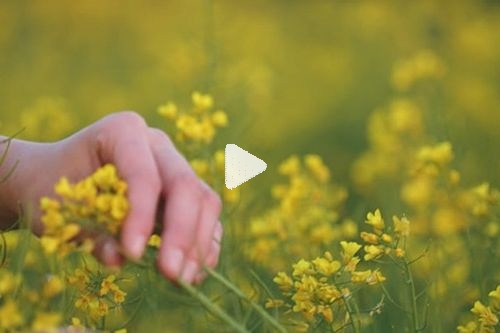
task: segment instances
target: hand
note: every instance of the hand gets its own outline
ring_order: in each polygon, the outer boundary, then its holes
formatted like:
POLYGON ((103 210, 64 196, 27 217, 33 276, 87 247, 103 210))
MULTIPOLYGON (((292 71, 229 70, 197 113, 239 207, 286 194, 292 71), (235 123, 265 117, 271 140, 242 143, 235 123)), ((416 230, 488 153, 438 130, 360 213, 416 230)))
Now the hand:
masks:
POLYGON ((122 248, 125 255, 133 260, 141 257, 149 237, 153 230, 158 207, 163 205, 164 209, 160 218, 163 226, 162 241, 157 260, 158 268, 168 279, 175 280, 179 278, 189 283, 200 282, 203 277, 202 269, 204 265, 214 267, 218 261, 222 228, 219 218, 222 203, 217 194, 198 178, 188 163, 177 150, 167 135, 160 130, 149 127, 138 114, 131 112, 119 112, 106 117, 62 141, 45 144, 13 140, 6 162, 0 168, 0 175, 18 160, 17 168, 6 183, 0 185, 0 215, 14 215, 19 203, 33 207, 34 224, 33 229, 38 234, 42 229, 39 219, 40 213, 37 209, 39 198, 44 195, 53 195, 53 186, 61 176, 65 176, 71 181, 77 181, 87 176, 105 163, 115 164, 121 177, 128 183, 129 212, 123 224, 119 241, 120 246, 110 240, 97 248, 97 255, 105 264, 116 265, 121 263, 122 257, 118 248, 122 248))

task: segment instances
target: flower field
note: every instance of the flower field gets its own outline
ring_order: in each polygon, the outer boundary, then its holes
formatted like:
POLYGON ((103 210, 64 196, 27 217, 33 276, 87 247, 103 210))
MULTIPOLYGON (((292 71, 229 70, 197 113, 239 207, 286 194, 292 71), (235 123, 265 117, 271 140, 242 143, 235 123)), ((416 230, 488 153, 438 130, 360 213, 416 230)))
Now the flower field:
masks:
MULTIPOLYGON (((433 1, 201 1, 21 1, 0 1, 0 134, 23 139, 47 142, 59 140, 114 111, 135 109, 149 124, 166 132, 189 161, 194 171, 219 193, 224 204, 221 220, 225 230, 218 269, 206 269, 207 277, 201 285, 168 282, 157 270, 155 260, 161 239, 157 232, 150 238, 145 256, 138 262, 128 262, 120 269, 105 268, 91 255, 94 245, 93 237, 79 236, 100 234, 115 237, 128 210, 127 185, 114 165, 108 164, 74 184, 63 176, 54 185, 56 196, 39 198, 44 232, 38 237, 29 232, 30 213, 21 216, 15 229, 0 231, 0 332, 50 331, 159 332, 434 332, 484 333, 500 331, 500 3, 494 0, 445 2, 433 1), (224 146, 235 143, 268 163, 265 173, 231 191, 224 187, 224 146)), ((12 173, 1 166, 10 144, 0 141, 0 185, 12 173)))

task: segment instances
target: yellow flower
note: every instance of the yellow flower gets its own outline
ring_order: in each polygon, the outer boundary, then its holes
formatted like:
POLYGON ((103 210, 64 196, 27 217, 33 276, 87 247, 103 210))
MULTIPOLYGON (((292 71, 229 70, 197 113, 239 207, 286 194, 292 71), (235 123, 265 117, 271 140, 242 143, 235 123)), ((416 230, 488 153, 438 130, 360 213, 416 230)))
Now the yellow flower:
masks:
POLYGON ((70 328, 73 329, 80 330, 84 330, 85 328, 81 322, 81 320, 80 319, 76 317, 72 317, 71 319, 71 323, 70 328))
POLYGON ((394 232, 398 235, 402 237, 408 237, 410 233, 410 223, 408 219, 404 216, 402 218, 396 217, 398 216, 393 216, 393 218, 394 232))
POLYGON ((377 258, 381 256, 384 252, 384 248, 380 246, 374 245, 365 245, 364 249, 365 253, 364 258, 365 261, 369 261, 377 258))
POLYGON ((476 333, 477 331, 477 326, 476 322, 472 321, 470 321, 464 326, 458 326, 457 329, 458 333, 476 333))
POLYGON ((60 276, 50 275, 47 280, 43 287, 43 292, 42 290, 43 297, 47 298, 51 298, 61 293, 64 289, 65 285, 64 280, 59 277, 60 276))
POLYGON ((360 236, 364 242, 369 244, 373 244, 375 245, 379 243, 379 236, 375 235, 377 234, 365 232, 364 231, 360 233, 360 236))
POLYGON ((406 253, 405 254, 405 250, 402 249, 398 247, 398 249, 397 247, 394 251, 397 258, 398 257, 400 258, 404 257, 406 253))
POLYGON ((217 111, 216 111, 211 115, 211 119, 213 124, 218 127, 226 127, 228 124, 228 119, 227 115, 224 111, 220 110, 217 111))
POLYGON ((37 313, 31 327, 33 331, 43 331, 57 328, 60 323, 61 323, 62 319, 62 318, 61 314, 52 312, 41 312, 37 313))
POLYGON ((372 271, 370 270, 366 270, 364 271, 353 271, 351 274, 351 281, 354 283, 364 283, 372 273, 372 271))
POLYGON ((277 299, 267 299, 267 300, 265 304, 265 308, 277 308, 283 306, 285 304, 283 300, 277 299))
POLYGON ((280 290, 285 291, 289 291, 293 286, 293 280, 284 272, 279 272, 275 278, 273 279, 273 283, 274 282, 279 286, 280 290))
POLYGON ((210 168, 209 164, 207 160, 199 159, 194 159, 190 161, 190 164, 193 169, 199 177, 206 178, 210 171, 210 168))
POLYGON ((417 154, 417 159, 423 162, 430 162, 435 164, 441 167, 448 164, 453 158, 453 151, 452 146, 450 142, 443 142, 433 146, 425 146, 420 149, 417 154))
POLYGON ((0 273, 0 297, 1 297, 10 293, 14 291, 20 284, 22 279, 21 275, 16 275, 7 270, 1 268, 0 273))
POLYGON ((320 156, 311 154, 312 155, 306 155, 304 159, 304 163, 305 165, 316 179, 318 181, 322 183, 328 182, 330 178, 330 173, 328 169, 324 164, 320 156))
POLYGON ((320 313, 325 319, 328 323, 332 323, 333 321, 333 312, 330 306, 319 306, 318 309, 318 313, 320 313))
POLYGON ((158 107, 158 113, 166 118, 166 119, 171 120, 175 120, 176 117, 178 112, 177 107, 174 103, 170 102, 167 103, 158 107))
POLYGON ((376 270, 372 272, 371 273, 366 279, 366 283, 369 285, 374 285, 382 282, 386 280, 386 279, 379 270, 376 270))
POLYGON ((117 287, 115 283, 114 282, 116 278, 116 276, 114 275, 109 275, 101 282, 101 286, 99 292, 99 296, 103 296, 107 294, 112 290, 116 289, 117 287))
POLYGON ((84 226, 90 229, 103 228, 113 235, 117 234, 122 222, 128 213, 129 205, 126 196, 127 184, 119 178, 116 167, 107 163, 88 177, 75 184, 71 184, 66 177, 62 177, 54 187, 55 192, 63 199, 59 202, 48 198, 41 198, 40 204, 43 214, 41 219, 45 227, 41 236, 41 246, 47 254, 55 253, 62 258, 73 250, 84 251, 91 251, 93 242, 87 238, 77 244, 75 238, 82 230, 83 225, 75 223, 75 221, 91 221, 84 226))
POLYGON ((213 99, 211 95, 207 94, 202 94, 196 91, 192 93, 192 102, 195 107, 196 112, 201 112, 209 110, 213 105, 213 99))
POLYGON ((152 234, 148 241, 148 245, 155 248, 159 248, 161 244, 161 237, 159 235, 155 234, 152 234))
POLYGON ((127 293, 123 291, 117 287, 117 288, 113 290, 113 300, 116 304, 120 304, 124 302, 126 297, 127 293))
POLYGON ((473 313, 480 317, 479 321, 486 325, 493 326, 494 326, 498 324, 498 318, 491 310, 491 308, 484 305, 479 301, 476 301, 471 311, 473 313))
POLYGON ((383 233, 381 237, 382 241, 384 241, 386 243, 391 243, 393 240, 391 236, 385 233, 384 234, 383 233))
POLYGON ((214 154, 213 158, 215 163, 216 168, 220 171, 224 171, 225 169, 225 154, 224 150, 217 150, 214 154))
POLYGON ((490 306, 498 312, 500 312, 500 285, 498 285, 495 290, 491 291, 488 295, 490 298, 490 306))
POLYGON ((290 176, 297 175, 300 171, 300 161, 297 155, 292 155, 278 166, 278 172, 283 175, 290 176))
POLYGON ((370 225, 375 229, 377 230, 381 230, 385 228, 383 217, 382 219, 381 213, 379 209, 376 209, 374 213, 370 212, 367 215, 367 220, 364 222, 370 225))
POLYGON ((338 261, 332 261, 325 258, 320 258, 318 257, 312 261, 313 265, 317 272, 325 276, 330 276, 337 272, 340 269, 341 265, 338 261))
POLYGON ((340 244, 342 248, 342 257, 344 261, 345 264, 347 264, 361 248, 362 247, 359 243, 353 242, 341 241, 340 244))
POLYGON ((0 320, 0 331, 14 331, 22 325, 24 321, 22 314, 16 302, 13 299, 7 298, 0 307, 0 318, 3 320, 0 320))
POLYGON ((299 262, 296 263, 292 265, 293 269, 293 271, 292 275, 295 276, 299 276, 308 274, 312 273, 312 267, 310 262, 303 259, 300 259, 299 262))

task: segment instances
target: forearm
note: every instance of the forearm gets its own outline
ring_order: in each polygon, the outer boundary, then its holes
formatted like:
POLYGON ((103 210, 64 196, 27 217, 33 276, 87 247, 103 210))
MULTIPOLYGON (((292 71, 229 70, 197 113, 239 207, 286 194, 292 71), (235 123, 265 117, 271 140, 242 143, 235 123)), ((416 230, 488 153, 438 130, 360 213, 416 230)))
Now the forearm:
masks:
POLYGON ((8 147, 6 137, 0 137, 0 153, 9 148, 4 162, 0 167, 0 178, 10 173, 6 180, 0 184, 0 229, 8 228, 21 214, 32 222, 34 232, 40 232, 38 204, 40 197, 46 195, 53 195, 52 187, 63 174, 73 179, 84 176, 82 170, 89 170, 91 164, 98 164, 89 158, 89 154, 84 150, 88 150, 88 135, 82 131, 66 139, 55 143, 38 143, 12 139, 8 147))

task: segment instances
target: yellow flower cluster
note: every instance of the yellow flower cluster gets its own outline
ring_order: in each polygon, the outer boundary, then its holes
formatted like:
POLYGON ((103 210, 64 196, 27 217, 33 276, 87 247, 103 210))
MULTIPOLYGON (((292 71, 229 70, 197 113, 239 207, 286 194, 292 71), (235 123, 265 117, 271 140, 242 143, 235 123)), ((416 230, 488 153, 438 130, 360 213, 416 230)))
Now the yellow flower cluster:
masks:
POLYGON ((279 173, 288 178, 287 182, 273 186, 270 193, 278 201, 261 215, 251 220, 248 228, 244 228, 242 237, 248 239, 246 246, 246 253, 252 261, 269 268, 276 269, 283 269, 290 264, 287 258, 299 256, 313 255, 334 241, 344 236, 351 238, 357 234, 356 224, 348 219, 339 223, 342 206, 347 196, 345 189, 330 182, 330 172, 318 155, 308 155, 302 160, 296 155, 290 157, 280 164, 278 168, 279 173))
POLYGON ((268 300, 265 307, 286 307, 297 313, 301 313, 307 321, 311 321, 318 315, 323 317, 328 323, 332 323, 334 316, 333 310, 334 305, 342 308, 343 296, 349 294, 348 290, 339 290, 333 281, 333 275, 337 273, 341 267, 341 263, 333 259, 329 252, 325 252, 323 256, 310 261, 302 259, 293 265, 292 278, 284 272, 279 272, 273 280, 278 286, 285 297, 289 298, 292 303, 290 304, 282 300, 268 300))
POLYGON ((490 299, 489 305, 485 305, 479 300, 475 302, 471 312, 475 315, 475 319, 470 321, 463 325, 457 327, 457 331, 460 333, 492 333, 496 332, 496 328, 499 324, 500 310, 500 285, 498 285, 495 290, 491 291, 488 295, 490 299))
POLYGON ((177 130, 175 138, 180 142, 187 142, 208 144, 212 142, 216 134, 218 128, 222 128, 228 126, 228 119, 226 113, 220 110, 211 111, 214 105, 213 97, 207 94, 203 94, 199 92, 193 92, 191 97, 193 106, 189 112, 179 112, 177 105, 171 102, 161 105, 158 109, 158 113, 167 119, 174 122, 177 130))
MULTIPOLYGON (((121 307, 127 295, 118 285, 119 280, 114 274, 108 275, 100 271, 95 272, 87 268, 83 269, 78 268, 67 278, 68 284, 74 287, 76 299, 74 303, 76 309, 80 310, 83 316, 87 319, 85 322, 86 327, 94 329, 99 320, 107 315, 111 309, 117 309, 121 307)), ((73 322, 80 322, 80 317, 79 319, 73 322)))
POLYGON ((404 247, 406 246, 405 239, 409 236, 410 230, 410 221, 405 217, 400 218, 394 215, 392 228, 386 227, 383 217, 379 209, 376 209, 373 213, 369 211, 365 223, 373 227, 371 232, 362 231, 360 236, 365 243, 364 250, 365 254, 363 260, 368 261, 377 259, 384 255, 393 255, 400 258, 405 257, 405 251, 404 247))
POLYGON ((15 274, 0 266, 0 332, 10 332, 22 330, 28 328, 32 331, 43 331, 47 329, 52 329, 62 323, 63 318, 61 313, 50 310, 50 302, 54 300, 57 302, 65 287, 64 281, 60 277, 53 275, 48 276, 39 289, 31 288, 20 274, 15 274))
POLYGON ((428 79, 439 79, 443 77, 445 73, 445 66, 441 59, 433 52, 429 50, 423 50, 408 59, 403 60, 395 64, 392 74, 392 83, 395 88, 400 91, 408 91, 417 81, 428 79))
POLYGON ((413 160, 413 152, 423 139, 424 129, 422 112, 415 102, 406 98, 396 98, 385 108, 376 109, 369 117, 367 129, 367 134, 370 148, 359 156, 352 166, 352 177, 358 191, 366 193, 372 193, 379 190, 378 184, 382 181, 389 179, 393 181, 400 179, 402 173, 413 160))
POLYGON ((43 213, 42 220, 44 227, 40 240, 44 250, 47 254, 54 253, 64 256, 73 250, 78 249, 89 252, 93 246, 92 241, 87 239, 79 243, 74 239, 82 230, 89 231, 102 231, 114 235, 118 233, 122 222, 127 214, 129 204, 126 196, 127 184, 119 178, 115 166, 109 164, 99 168, 94 174, 72 185, 67 178, 63 177, 55 186, 55 192, 60 196, 60 200, 44 197, 39 201, 43 213))
POLYGON ((224 111, 220 110, 212 111, 214 104, 213 96, 194 91, 191 96, 192 102, 192 106, 191 110, 184 112, 179 112, 178 106, 172 102, 167 103, 158 107, 158 114, 175 123, 176 132, 175 137, 176 142, 180 148, 186 151, 186 156, 191 154, 197 157, 190 160, 191 166, 198 176, 219 193, 223 201, 229 204, 236 204, 240 199, 240 188, 228 189, 224 186, 225 166, 225 155, 223 150, 217 150, 214 152, 208 152, 204 151, 205 145, 212 143, 217 133, 217 129, 228 126, 229 122, 227 115, 224 111))
POLYGON ((310 261, 302 259, 292 265, 293 269, 291 276, 284 272, 279 272, 273 280, 277 285, 285 299, 267 299, 266 308, 283 307, 295 313, 300 313, 306 321, 301 323, 300 327, 309 327, 311 323, 323 320, 334 330, 349 323, 353 324, 354 320, 352 311, 349 302, 352 297, 352 290, 360 290, 354 286, 361 284, 370 286, 382 283, 386 279, 379 270, 369 270, 356 271, 356 267, 361 260, 356 254, 361 249, 361 245, 355 242, 342 241, 340 244, 342 249, 341 254, 341 260, 335 260, 330 252, 325 252, 323 256, 310 261))

